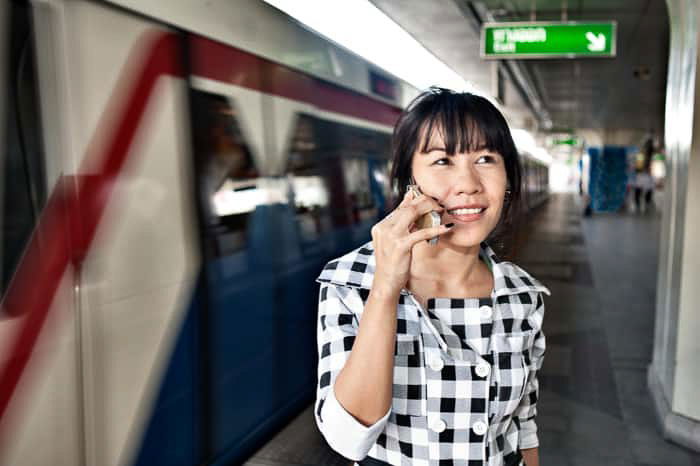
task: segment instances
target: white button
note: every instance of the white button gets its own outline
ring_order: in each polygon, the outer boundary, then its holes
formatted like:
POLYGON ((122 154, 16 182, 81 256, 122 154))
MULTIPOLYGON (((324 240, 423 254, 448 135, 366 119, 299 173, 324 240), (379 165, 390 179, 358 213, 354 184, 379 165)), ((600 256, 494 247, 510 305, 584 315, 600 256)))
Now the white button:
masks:
POLYGON ((477 365, 475 369, 476 373, 479 377, 485 377, 489 374, 490 370, 490 366, 487 364, 482 362, 477 365))
POLYGON ((482 318, 486 319, 490 319, 492 316, 492 308, 489 306, 481 306, 480 309, 482 318))
POLYGON ((438 356, 434 356, 430 361, 429 364, 430 368, 435 371, 440 371, 444 367, 444 363, 442 359, 438 356))
POLYGON ((474 432, 478 435, 484 435, 486 432, 488 428, 486 424, 482 421, 478 421, 473 424, 472 428, 474 432))
POLYGON ((446 424, 443 420, 439 419, 437 419, 433 424, 431 428, 434 432, 439 433, 443 432, 446 428, 446 424))

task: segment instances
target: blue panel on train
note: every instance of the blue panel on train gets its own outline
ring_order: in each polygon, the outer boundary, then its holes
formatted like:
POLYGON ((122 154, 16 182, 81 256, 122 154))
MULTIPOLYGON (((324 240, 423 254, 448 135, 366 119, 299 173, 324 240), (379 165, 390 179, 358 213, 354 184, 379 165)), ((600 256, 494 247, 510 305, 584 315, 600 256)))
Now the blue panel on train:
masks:
POLYGON ((138 466, 149 466, 157 464, 178 465, 190 465, 199 463, 201 452, 198 444, 200 411, 198 389, 195 383, 198 377, 197 346, 197 313, 201 299, 201 290, 198 286, 180 329, 171 355, 166 355, 167 365, 165 376, 162 381, 154 407, 134 463, 138 466))
POLYGON ((322 248, 307 248, 287 226, 294 224, 285 213, 286 206, 264 206, 255 210, 256 237, 252 235, 248 251, 214 261, 209 267, 210 287, 210 314, 209 347, 212 377, 210 399, 212 406, 212 451, 216 464, 228 464, 242 460, 260 446, 278 428, 312 399, 315 388, 317 355, 316 336, 318 285, 315 281, 324 263, 369 239, 369 224, 341 229, 318 242, 327 246, 322 248), (326 247, 336 248, 331 252, 326 247))
MULTIPOLYGON (((232 276, 230 280, 213 278, 210 284, 209 349, 211 376, 212 434, 211 445, 215 454, 224 451, 256 427, 259 422, 259 417, 268 415, 271 408, 269 398, 274 387, 271 382, 269 361, 274 349, 274 278, 265 272, 252 272, 244 276, 232 276)), ((210 266, 210 277, 226 277, 227 263, 240 258, 244 253, 235 257, 223 258, 210 266)))

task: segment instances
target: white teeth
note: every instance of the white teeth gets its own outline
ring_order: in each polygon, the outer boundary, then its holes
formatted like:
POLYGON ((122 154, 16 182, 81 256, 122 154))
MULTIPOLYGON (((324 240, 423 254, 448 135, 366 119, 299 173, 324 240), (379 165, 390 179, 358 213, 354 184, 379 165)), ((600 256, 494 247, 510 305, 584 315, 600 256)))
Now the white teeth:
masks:
POLYGON ((458 215, 462 215, 477 214, 486 209, 484 208, 461 208, 459 209, 449 210, 448 212, 451 214, 458 215))

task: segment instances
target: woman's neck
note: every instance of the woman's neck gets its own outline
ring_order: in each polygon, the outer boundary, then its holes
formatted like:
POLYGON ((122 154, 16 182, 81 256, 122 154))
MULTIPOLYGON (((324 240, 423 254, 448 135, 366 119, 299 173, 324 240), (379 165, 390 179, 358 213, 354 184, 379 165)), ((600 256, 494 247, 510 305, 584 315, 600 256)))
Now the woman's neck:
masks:
POLYGON ((410 281, 427 282, 441 285, 447 288, 469 287, 469 284, 479 280, 479 272, 485 264, 480 264, 479 258, 480 246, 476 245, 467 247, 456 247, 443 242, 436 245, 431 245, 426 242, 421 242, 415 246, 412 253, 410 281))

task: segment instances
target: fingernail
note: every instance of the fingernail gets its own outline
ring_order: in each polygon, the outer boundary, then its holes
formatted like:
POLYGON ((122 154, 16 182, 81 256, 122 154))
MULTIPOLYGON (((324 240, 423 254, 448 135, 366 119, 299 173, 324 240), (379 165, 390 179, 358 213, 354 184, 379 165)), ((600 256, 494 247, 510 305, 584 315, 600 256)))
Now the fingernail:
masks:
POLYGON ((454 226, 454 223, 449 223, 445 224, 445 227, 450 228, 454 226))

